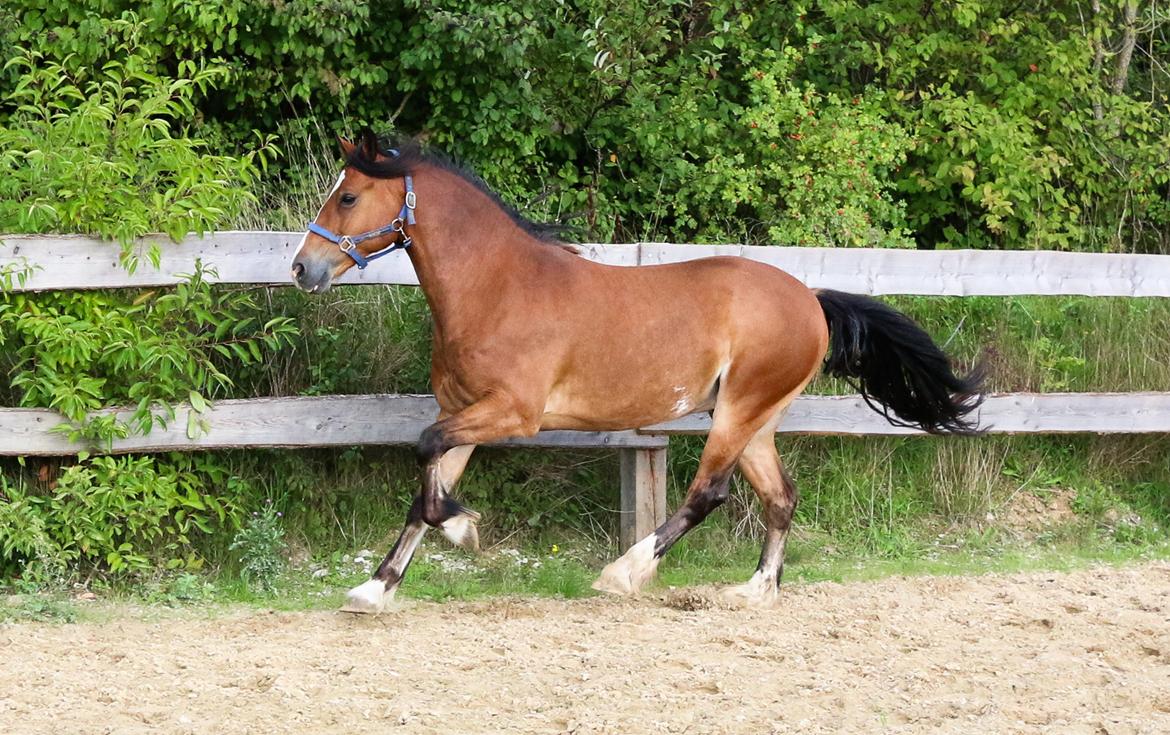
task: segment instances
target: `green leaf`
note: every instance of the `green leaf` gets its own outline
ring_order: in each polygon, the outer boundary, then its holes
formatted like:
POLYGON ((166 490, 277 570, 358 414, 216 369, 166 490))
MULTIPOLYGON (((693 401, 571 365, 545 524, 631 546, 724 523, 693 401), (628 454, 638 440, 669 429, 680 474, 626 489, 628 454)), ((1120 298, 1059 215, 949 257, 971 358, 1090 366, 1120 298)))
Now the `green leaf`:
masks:
POLYGON ((208 407, 208 404, 202 395, 196 391, 190 391, 188 395, 188 399, 191 406, 194 411, 201 414, 207 411, 208 407))

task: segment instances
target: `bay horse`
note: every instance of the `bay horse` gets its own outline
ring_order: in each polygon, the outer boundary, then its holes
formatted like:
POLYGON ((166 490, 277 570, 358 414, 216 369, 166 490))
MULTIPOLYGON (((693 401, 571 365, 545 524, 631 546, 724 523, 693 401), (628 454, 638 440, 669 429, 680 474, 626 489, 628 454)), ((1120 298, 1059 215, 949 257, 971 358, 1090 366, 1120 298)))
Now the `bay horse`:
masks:
POLYGON ((980 370, 958 377, 945 353, 907 316, 873 299, 829 290, 812 290, 778 268, 738 257, 715 257, 668 265, 625 267, 592 263, 505 205, 474 176, 412 142, 387 151, 369 130, 356 143, 340 140, 347 163, 295 254, 291 268, 295 284, 309 293, 322 293, 344 272, 398 249, 406 249, 433 315, 432 387, 441 411, 438 421, 421 433, 417 449, 423 485, 408 511, 404 530, 370 580, 349 591, 343 611, 377 614, 392 599, 426 530, 436 526, 455 545, 478 547, 477 514, 451 496, 475 445, 535 434, 541 429, 615 430, 640 428, 699 411, 712 412, 712 423, 697 472, 679 509, 662 525, 604 568, 593 587, 611 593, 634 594, 653 577, 660 559, 685 534, 728 498, 730 478, 737 465, 761 501, 766 528, 759 565, 749 581, 724 592, 752 604, 767 605, 776 599, 797 489, 778 456, 773 432, 788 406, 822 368, 851 382, 873 407, 893 423, 937 433, 976 433, 968 414, 980 404, 980 370))

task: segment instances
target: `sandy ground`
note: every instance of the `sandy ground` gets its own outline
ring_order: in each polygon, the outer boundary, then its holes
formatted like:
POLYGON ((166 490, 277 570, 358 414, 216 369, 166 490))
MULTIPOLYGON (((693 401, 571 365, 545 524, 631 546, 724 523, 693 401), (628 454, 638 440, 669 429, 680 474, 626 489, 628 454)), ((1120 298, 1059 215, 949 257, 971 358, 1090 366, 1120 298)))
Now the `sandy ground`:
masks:
POLYGON ((205 619, 177 616, 151 621, 125 615, 104 624, 13 624, 0 626, 0 733, 562 733, 1170 733, 1170 563, 1076 572, 954 578, 892 578, 876 582, 788 586, 778 610, 729 610, 717 604, 709 591, 666 592, 633 600, 497 600, 473 603, 409 603, 377 619, 328 613, 243 612, 205 619))

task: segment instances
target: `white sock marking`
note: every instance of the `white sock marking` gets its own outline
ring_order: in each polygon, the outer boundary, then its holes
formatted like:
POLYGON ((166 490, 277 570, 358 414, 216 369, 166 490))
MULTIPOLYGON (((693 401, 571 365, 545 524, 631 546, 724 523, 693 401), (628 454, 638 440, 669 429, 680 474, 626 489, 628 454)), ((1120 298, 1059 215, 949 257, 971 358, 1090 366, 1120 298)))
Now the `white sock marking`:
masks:
POLYGON ((766 608, 775 604, 779 597, 775 574, 766 570, 757 570, 749 580, 743 584, 722 589, 722 595, 726 600, 750 607, 766 608))
POLYGON ((652 533, 629 549, 623 556, 606 566, 593 586, 596 590, 626 595, 638 593, 643 585, 654 577, 659 560, 654 555, 657 542, 656 534, 652 533))
POLYGON ((473 550, 478 547, 478 536, 475 524, 475 518, 461 513, 443 522, 440 527, 445 537, 452 543, 458 546, 473 550))
POLYGON ((371 579, 366 582, 350 590, 347 594, 346 604, 343 609, 358 612, 378 613, 382 611, 385 605, 393 595, 393 591, 386 591, 384 580, 371 579))
POLYGON ((417 526, 408 529, 408 537, 404 546, 394 564, 394 571, 401 577, 403 570, 412 558, 427 529, 426 525, 419 522, 417 526))

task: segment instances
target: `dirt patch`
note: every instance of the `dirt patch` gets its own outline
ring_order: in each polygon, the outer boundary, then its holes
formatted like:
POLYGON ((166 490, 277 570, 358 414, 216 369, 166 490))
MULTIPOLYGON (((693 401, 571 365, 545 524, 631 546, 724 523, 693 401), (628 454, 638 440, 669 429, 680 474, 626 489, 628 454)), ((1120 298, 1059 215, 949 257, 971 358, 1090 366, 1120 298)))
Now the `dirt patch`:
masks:
POLYGON ((1006 528, 1022 537, 1031 537, 1038 533, 1054 527, 1071 523, 1076 520, 1076 513, 1071 506, 1076 494, 1072 490, 1056 488, 1038 494, 1028 491, 1020 491, 1014 494, 1007 504, 997 514, 1006 528))
POLYGON ((599 598, 577 601, 494 600, 478 603, 410 603, 377 619, 326 613, 246 613, 209 619, 119 620, 101 624, 0 626, 0 730, 5 733, 642 733, 1170 733, 1170 563, 1159 563, 1076 572, 954 578, 892 578, 872 583, 790 585, 777 610, 735 610, 704 603, 703 590, 624 600, 599 598))

